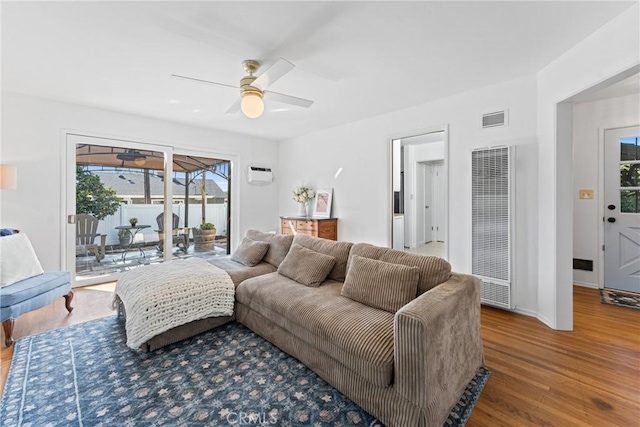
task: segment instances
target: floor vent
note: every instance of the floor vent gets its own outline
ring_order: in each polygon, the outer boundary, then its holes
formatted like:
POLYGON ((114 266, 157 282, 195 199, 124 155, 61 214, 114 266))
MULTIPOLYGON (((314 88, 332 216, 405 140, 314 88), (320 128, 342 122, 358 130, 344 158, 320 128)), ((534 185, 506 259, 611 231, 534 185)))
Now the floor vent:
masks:
POLYGON ((487 128, 507 125, 508 111, 504 110, 505 111, 501 111, 484 114, 482 116, 482 128, 487 128))
POLYGON ((574 258, 573 261, 573 270, 593 271, 593 261, 591 260, 578 259, 574 258))

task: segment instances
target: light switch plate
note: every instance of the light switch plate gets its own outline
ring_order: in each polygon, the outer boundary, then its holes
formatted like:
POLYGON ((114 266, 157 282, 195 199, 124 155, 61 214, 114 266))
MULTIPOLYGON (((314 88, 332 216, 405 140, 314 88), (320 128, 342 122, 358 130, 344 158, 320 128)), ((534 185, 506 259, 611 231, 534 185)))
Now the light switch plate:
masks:
POLYGON ((579 199, 593 199, 594 197, 594 191, 590 189, 582 189, 580 190, 579 191, 579 199))

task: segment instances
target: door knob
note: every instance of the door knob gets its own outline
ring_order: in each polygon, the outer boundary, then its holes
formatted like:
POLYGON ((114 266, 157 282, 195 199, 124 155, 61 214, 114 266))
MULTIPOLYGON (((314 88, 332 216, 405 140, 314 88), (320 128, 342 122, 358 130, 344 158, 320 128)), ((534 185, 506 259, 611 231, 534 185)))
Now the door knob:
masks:
POLYGON ((615 205, 611 204, 606 207, 610 210, 614 210, 615 209, 615 205))
POLYGON ((612 217, 608 217, 610 218, 607 218, 607 221, 610 223, 615 223, 616 221, 616 219, 612 217))

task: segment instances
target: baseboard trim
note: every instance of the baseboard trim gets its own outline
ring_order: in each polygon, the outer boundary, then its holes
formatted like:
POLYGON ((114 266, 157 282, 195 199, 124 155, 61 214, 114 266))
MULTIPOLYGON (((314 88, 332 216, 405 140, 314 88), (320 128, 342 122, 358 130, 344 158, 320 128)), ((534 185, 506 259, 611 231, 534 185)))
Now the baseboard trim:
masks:
POLYGON ((537 313, 535 311, 527 309, 517 307, 513 309, 514 312, 530 317, 537 317, 537 313))
POLYGON ((587 282, 584 282, 576 281, 574 279, 573 284, 575 285, 583 287, 595 289, 599 289, 600 288, 599 285, 587 282))
POLYGON ((550 328, 556 330, 554 322, 542 315, 538 314, 536 314, 536 318, 550 328))

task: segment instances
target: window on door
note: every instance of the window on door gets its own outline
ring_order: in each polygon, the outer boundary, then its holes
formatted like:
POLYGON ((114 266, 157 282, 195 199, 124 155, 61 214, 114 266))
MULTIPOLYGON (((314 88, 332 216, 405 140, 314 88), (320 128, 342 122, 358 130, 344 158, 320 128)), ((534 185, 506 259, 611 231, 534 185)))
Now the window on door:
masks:
POLYGON ((625 137, 620 139, 620 203, 621 213, 640 213, 640 153, 639 138, 635 137, 625 137))

